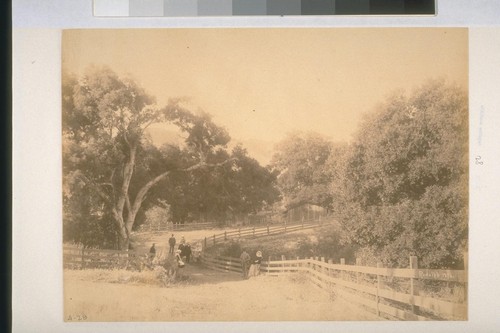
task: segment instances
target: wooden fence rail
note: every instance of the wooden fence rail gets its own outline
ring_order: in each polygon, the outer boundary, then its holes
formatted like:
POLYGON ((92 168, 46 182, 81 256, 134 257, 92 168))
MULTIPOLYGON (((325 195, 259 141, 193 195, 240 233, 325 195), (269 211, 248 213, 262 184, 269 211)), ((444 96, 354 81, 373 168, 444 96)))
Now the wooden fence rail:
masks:
POLYGON ((147 256, 147 252, 133 251, 107 250, 101 249, 86 249, 75 247, 65 246, 63 249, 63 263, 65 268, 115 268, 120 267, 124 268, 134 263, 139 259, 147 256))
MULTIPOLYGON (((308 276, 314 284, 325 290, 364 307, 380 316, 395 318, 402 320, 442 320, 446 319, 461 320, 467 320, 467 303, 465 294, 461 301, 452 301, 432 295, 425 295, 424 291, 426 282, 447 284, 451 283, 460 284, 463 291, 467 289, 467 270, 436 270, 412 268, 390 268, 353 265, 335 264, 328 262, 323 258, 313 258, 286 260, 282 256, 282 260, 269 260, 261 263, 261 272, 273 276, 302 272, 308 276), (400 285, 413 285, 407 292, 392 288, 393 284, 400 285), (390 284, 391 280, 398 280, 398 283, 390 284)), ((225 257, 214 257, 204 254, 201 261, 206 267, 220 271, 242 273, 240 259, 225 257)))
POLYGON ((198 230, 203 229, 212 228, 216 227, 216 223, 212 222, 199 222, 193 223, 177 224, 169 222, 170 223, 164 223, 152 225, 152 224, 140 226, 138 231, 136 233, 160 232, 184 231, 193 230, 198 230))
MULTIPOLYGON (((126 267, 132 263, 138 258, 148 254, 145 252, 129 251, 94 249, 84 249, 77 247, 65 246, 63 250, 64 267, 69 268, 99 268, 126 267)), ((203 250, 218 243, 231 239, 257 237, 267 235, 274 235, 304 229, 317 227, 332 222, 313 221, 303 221, 299 223, 290 225, 285 224, 275 225, 270 225, 258 228, 253 227, 223 232, 225 233, 215 234, 211 237, 205 238, 203 245, 203 250)), ((208 224, 206 223, 198 223, 193 225, 200 226, 208 224)))
POLYGON ((208 268, 219 271, 228 272, 233 272, 242 273, 241 260, 237 258, 226 257, 220 256, 216 257, 210 256, 204 253, 203 253, 200 258, 203 265, 208 268))
POLYGON ((314 228, 333 223, 333 221, 327 221, 316 220, 312 221, 304 221, 292 224, 269 225, 262 227, 258 227, 240 228, 236 230, 228 231, 210 236, 206 237, 203 242, 203 250, 222 242, 233 239, 248 238, 275 235, 306 229, 314 228))

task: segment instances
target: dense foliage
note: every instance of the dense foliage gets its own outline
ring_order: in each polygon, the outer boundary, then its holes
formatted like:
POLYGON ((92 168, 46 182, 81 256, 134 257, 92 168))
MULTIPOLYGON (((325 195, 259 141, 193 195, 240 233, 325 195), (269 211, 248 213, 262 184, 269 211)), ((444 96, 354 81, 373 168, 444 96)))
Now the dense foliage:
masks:
POLYGON ((468 205, 468 105, 466 92, 440 81, 432 81, 418 89, 410 96, 399 94, 390 98, 364 121, 353 143, 344 153, 337 156, 337 169, 334 173, 332 188, 333 201, 348 242, 369 249, 387 264, 407 268, 410 255, 416 255, 423 267, 458 267, 467 247, 468 205))
POLYGON ((166 186, 162 188, 167 201, 171 205, 172 221, 180 223, 193 220, 216 221, 221 224, 243 218, 250 213, 255 213, 272 204, 279 199, 279 193, 275 186, 275 175, 248 155, 246 150, 240 146, 236 146, 230 153, 225 152, 223 158, 228 159, 234 159, 234 163, 230 165, 225 165, 214 170, 202 169, 195 170, 190 173, 179 174, 166 180, 166 186))
POLYGON ((291 208, 306 204, 313 204, 327 208, 331 203, 331 195, 329 192, 329 186, 331 182, 330 172, 327 163, 332 147, 332 143, 322 136, 316 133, 305 133, 298 132, 291 134, 277 145, 271 164, 273 168, 278 175, 277 185, 283 195, 284 200, 284 204, 287 208, 291 208))
POLYGON ((209 114, 202 112, 194 113, 183 107, 181 100, 171 100, 166 106, 158 107, 154 99, 132 80, 120 77, 108 68, 90 67, 80 79, 68 74, 63 75, 63 167, 64 237, 66 241, 74 241, 89 246, 128 248, 130 241, 130 232, 145 219, 145 210, 166 198, 174 218, 181 221, 184 215, 209 212, 213 216, 221 216, 230 211, 240 214, 258 210, 267 202, 271 203, 276 200, 277 194, 273 187, 273 175, 248 156, 242 148, 235 148, 231 154, 226 150, 230 139, 226 130, 213 122, 209 114), (169 123, 177 127, 184 138, 182 145, 166 145, 160 148, 153 145, 147 133, 147 128, 154 123, 169 123))

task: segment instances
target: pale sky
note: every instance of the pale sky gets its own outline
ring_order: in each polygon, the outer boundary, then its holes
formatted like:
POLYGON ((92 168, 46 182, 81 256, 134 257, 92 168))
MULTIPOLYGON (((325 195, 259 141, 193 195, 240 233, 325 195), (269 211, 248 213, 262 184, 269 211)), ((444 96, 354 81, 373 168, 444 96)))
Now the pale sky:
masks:
MULTIPOLYGON (((120 75, 130 74, 151 94, 156 97, 160 105, 175 97, 190 97, 192 110, 202 109, 213 115, 214 121, 227 129, 234 142, 241 142, 252 156, 264 164, 268 163, 272 155, 274 145, 293 130, 314 131, 325 135, 336 141, 349 141, 364 113, 368 112, 395 90, 402 89, 409 91, 431 78, 443 78, 468 88, 468 29, 404 28, 343 28, 311 28, 295 29, 277 28, 255 29, 186 29, 67 30, 63 35, 63 69, 79 74, 90 64, 107 65, 120 75)), ((162 133, 163 125, 155 125, 151 130, 152 139, 159 144, 171 137, 172 133, 162 133)))

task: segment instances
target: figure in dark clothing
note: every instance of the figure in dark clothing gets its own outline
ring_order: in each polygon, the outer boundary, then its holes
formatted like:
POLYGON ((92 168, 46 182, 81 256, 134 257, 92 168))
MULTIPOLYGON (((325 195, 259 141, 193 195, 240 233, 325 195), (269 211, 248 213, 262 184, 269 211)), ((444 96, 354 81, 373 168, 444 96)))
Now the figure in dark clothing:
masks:
POLYGON ((255 255, 252 259, 252 262, 249 271, 249 275, 250 277, 259 275, 260 271, 260 267, 262 259, 262 253, 261 251, 257 251, 255 255))
POLYGON ((248 273, 250 262, 251 259, 249 254, 244 250, 240 256, 241 263, 242 267, 242 273, 244 279, 248 278, 248 273))
POLYGON ((184 247, 185 255, 186 259, 186 263, 189 263, 190 262, 190 258, 192 253, 191 247, 189 243, 187 243, 184 247))
POLYGON ((156 252, 155 243, 153 243, 152 246, 149 251, 149 257, 151 260, 156 256, 156 252))
POLYGON ((179 243, 178 249, 180 257, 183 258, 185 257, 185 246, 182 242, 180 245, 179 243))
POLYGON ((176 240, 173 233, 172 235, 169 239, 169 254, 174 254, 174 249, 176 242, 176 240))

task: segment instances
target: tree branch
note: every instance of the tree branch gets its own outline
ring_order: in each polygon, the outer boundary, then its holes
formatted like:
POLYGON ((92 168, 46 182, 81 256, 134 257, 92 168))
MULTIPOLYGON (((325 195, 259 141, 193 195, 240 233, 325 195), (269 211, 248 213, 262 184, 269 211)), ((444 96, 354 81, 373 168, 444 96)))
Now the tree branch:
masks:
POLYGON ((199 163, 185 169, 178 171, 187 172, 191 171, 204 167, 219 167, 228 164, 229 162, 233 162, 239 160, 236 158, 231 158, 224 161, 225 162, 215 163, 207 163, 203 162, 203 161, 199 163))
POLYGON ((148 122, 147 122, 145 126, 141 127, 141 131, 142 129, 143 131, 147 129, 150 125, 159 120, 155 118, 153 118, 148 122))
POLYGON ((123 135, 124 139, 128 146, 130 146, 130 143, 128 139, 127 134, 125 130, 123 130, 123 135))
MULTIPOLYGON (((131 218, 127 219, 130 221, 126 228, 130 230, 135 220, 135 216, 140 208, 144 200, 146 195, 151 188, 156 184, 168 176, 173 170, 168 170, 151 180, 142 187, 138 192, 134 200, 134 202, 129 213, 131 218)), ((177 171, 187 172, 195 170, 204 167, 217 167, 222 166, 230 162, 237 160, 237 158, 231 158, 219 163, 209 163, 211 164, 203 163, 199 163, 185 169, 179 170, 177 171)))
POLYGON ((131 215, 131 204, 130 199, 128 194, 127 194, 125 199, 126 207, 129 215, 130 213, 131 215))
POLYGON ((100 197, 109 203, 113 203, 112 202, 109 196, 102 190, 100 186, 103 185, 111 185, 106 183, 102 184, 97 184, 86 176, 80 173, 76 176, 82 179, 85 183, 89 184, 95 188, 100 197))

